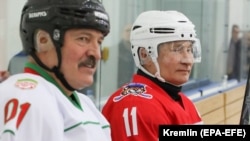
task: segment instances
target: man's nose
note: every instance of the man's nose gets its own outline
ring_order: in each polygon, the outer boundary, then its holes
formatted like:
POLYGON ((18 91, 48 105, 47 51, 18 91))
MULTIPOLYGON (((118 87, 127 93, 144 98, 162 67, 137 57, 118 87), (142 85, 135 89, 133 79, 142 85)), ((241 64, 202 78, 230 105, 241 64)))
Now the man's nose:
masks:
POLYGON ((101 58, 101 52, 100 45, 97 41, 95 44, 95 42, 90 45, 92 46, 89 46, 89 49, 87 53, 89 56, 91 55, 95 57, 96 60, 100 60, 101 58))

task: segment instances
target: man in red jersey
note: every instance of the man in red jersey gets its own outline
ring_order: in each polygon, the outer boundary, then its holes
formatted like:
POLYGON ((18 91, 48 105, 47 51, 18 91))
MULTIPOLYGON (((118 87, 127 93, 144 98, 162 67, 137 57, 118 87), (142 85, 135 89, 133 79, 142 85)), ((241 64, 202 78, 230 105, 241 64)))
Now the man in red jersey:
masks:
POLYGON ((102 112, 110 123, 111 127, 112 141, 158 141, 158 129, 160 124, 173 124, 177 125, 190 124, 203 124, 202 120, 195 106, 191 100, 181 92, 182 85, 188 81, 192 69, 193 63, 201 61, 201 49, 199 40, 196 37, 196 32, 193 24, 186 16, 179 12, 175 11, 148 11, 140 14, 137 18, 132 27, 130 40, 132 45, 131 48, 135 63, 138 68, 137 72, 133 77, 132 82, 124 85, 111 95, 107 102, 103 107, 102 112))

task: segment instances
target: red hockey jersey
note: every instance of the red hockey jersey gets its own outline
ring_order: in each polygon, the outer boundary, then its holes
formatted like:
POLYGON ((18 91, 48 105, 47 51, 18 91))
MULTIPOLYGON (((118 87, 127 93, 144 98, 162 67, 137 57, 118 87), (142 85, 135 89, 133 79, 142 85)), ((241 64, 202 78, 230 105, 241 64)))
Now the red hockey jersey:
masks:
POLYGON ((169 96, 163 89, 147 78, 143 76, 139 75, 134 75, 132 83, 127 84, 118 90, 108 99, 107 103, 103 106, 102 112, 107 119, 110 123, 111 127, 112 141, 158 141, 158 131, 159 125, 168 124, 201 124, 203 123, 199 114, 197 111, 195 106, 191 100, 186 96, 182 93, 179 93, 181 99, 180 101, 176 101, 169 96))

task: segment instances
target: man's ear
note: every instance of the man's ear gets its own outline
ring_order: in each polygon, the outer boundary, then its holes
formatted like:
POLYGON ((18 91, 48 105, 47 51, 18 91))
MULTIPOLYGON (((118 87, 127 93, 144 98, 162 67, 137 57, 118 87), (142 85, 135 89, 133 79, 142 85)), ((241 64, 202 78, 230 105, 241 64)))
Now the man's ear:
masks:
POLYGON ((146 49, 142 47, 140 47, 139 50, 139 54, 141 65, 147 64, 150 59, 150 57, 146 49))
POLYGON ((45 32, 47 31, 42 30, 38 30, 35 37, 36 44, 36 48, 37 52, 46 52, 51 49, 52 46, 53 48, 53 44, 50 37, 49 33, 45 32))
POLYGON ((148 57, 148 53, 146 49, 141 47, 139 50, 139 54, 140 58, 144 60, 144 59, 148 57))

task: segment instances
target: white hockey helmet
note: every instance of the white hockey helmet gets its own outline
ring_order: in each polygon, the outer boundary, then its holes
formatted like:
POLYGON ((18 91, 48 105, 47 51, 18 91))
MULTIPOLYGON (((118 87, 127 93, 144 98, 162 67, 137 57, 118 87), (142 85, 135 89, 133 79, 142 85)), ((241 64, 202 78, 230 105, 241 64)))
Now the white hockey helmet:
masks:
POLYGON ((193 50, 194 62, 201 62, 201 49, 199 40, 196 37, 196 32, 194 28, 194 24, 183 14, 177 11, 148 11, 140 14, 137 18, 133 25, 130 36, 132 55, 133 55, 136 66, 146 73, 154 77, 157 77, 160 81, 166 82, 160 75, 159 65, 157 61, 158 53, 157 49, 158 49, 159 44, 168 42, 188 40, 193 41, 193 50), (138 53, 138 47, 144 47, 147 51, 151 57, 155 64, 157 68, 156 74, 151 74, 146 70, 141 65, 138 53))

